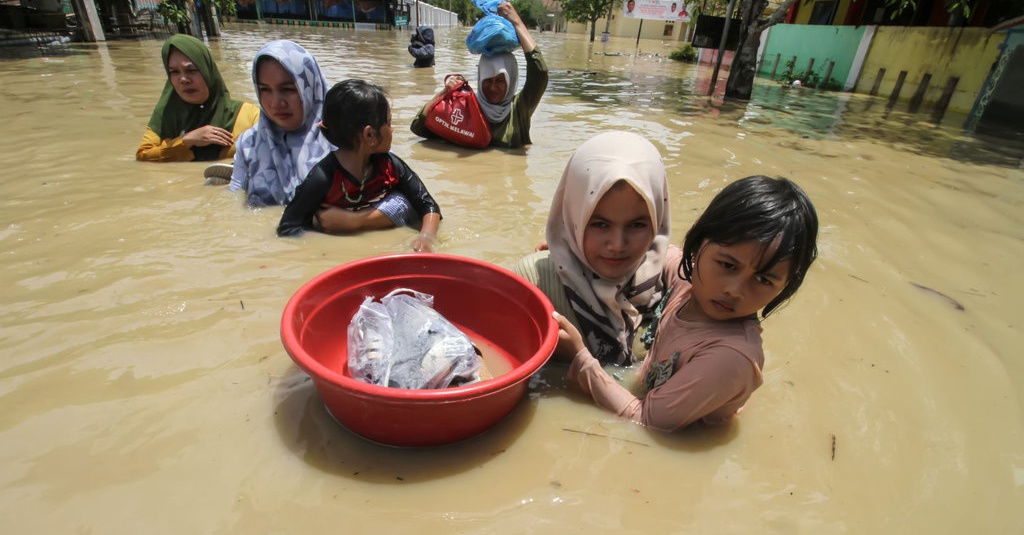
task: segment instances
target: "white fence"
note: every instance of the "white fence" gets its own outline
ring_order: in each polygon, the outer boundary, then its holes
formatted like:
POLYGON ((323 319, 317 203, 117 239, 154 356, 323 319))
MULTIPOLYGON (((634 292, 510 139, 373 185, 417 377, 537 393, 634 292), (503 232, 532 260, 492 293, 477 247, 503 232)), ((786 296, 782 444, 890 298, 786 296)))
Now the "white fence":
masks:
POLYGON ((410 20, 409 24, 411 28, 423 25, 435 27, 451 27, 459 25, 457 14, 453 12, 415 0, 408 1, 410 20))

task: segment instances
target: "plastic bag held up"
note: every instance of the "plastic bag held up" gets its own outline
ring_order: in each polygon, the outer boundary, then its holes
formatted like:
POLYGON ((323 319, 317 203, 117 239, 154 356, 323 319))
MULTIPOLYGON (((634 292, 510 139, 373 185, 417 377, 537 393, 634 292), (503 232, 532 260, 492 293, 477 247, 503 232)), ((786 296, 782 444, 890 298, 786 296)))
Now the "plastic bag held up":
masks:
POLYGON ((496 14, 498 6, 501 2, 506 0, 474 0, 474 4, 479 8, 485 13, 492 14, 496 14))
POLYGON ((496 14, 498 5, 503 0, 476 0, 476 5, 485 12, 485 16, 476 22, 466 40, 467 48, 471 53, 492 56, 499 53, 512 51, 520 46, 518 36, 512 23, 503 17, 496 14))
POLYGON ((429 389, 463 385, 479 380, 480 359, 469 338, 434 309, 432 296, 407 289, 398 289, 388 294, 378 303, 371 297, 366 298, 348 326, 348 361, 350 375, 354 378, 377 385, 410 389, 429 389))

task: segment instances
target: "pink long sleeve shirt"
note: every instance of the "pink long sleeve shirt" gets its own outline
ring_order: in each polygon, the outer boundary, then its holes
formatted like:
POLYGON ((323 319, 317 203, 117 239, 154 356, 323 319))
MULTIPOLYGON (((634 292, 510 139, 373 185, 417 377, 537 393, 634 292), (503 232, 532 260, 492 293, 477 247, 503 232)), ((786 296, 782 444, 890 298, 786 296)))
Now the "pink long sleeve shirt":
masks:
POLYGON ((622 386, 606 373, 598 361, 585 348, 575 355, 568 372, 569 381, 577 384, 601 406, 617 414, 654 429, 665 431, 675 431, 699 420, 713 425, 728 422, 763 382, 762 371, 764 360, 760 323, 753 319, 706 322, 682 321, 677 316, 677 311, 689 300, 691 285, 673 274, 670 284, 674 289, 658 324, 656 338, 640 370, 642 397, 638 397, 622 386))

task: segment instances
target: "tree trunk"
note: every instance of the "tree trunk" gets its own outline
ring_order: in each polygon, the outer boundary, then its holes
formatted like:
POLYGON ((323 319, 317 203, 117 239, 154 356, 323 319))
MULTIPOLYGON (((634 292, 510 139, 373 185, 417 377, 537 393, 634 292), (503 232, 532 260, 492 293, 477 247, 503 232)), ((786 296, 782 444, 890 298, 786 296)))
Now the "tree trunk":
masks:
POLYGON ((751 96, 756 76, 757 53, 760 43, 760 36, 762 32, 771 26, 782 21, 790 7, 797 0, 785 0, 767 20, 759 20, 768 4, 768 0, 741 0, 740 9, 740 19, 741 27, 739 36, 740 42, 732 63, 726 86, 725 98, 749 100, 751 96))
POLYGON ((202 3, 202 13, 201 15, 204 28, 208 37, 220 37, 220 29, 216 14, 216 8, 210 0, 208 0, 202 3))
POLYGON ((590 41, 592 44, 595 40, 596 24, 596 20, 598 19, 591 19, 590 37, 590 41))
POLYGON ((945 5, 948 16, 948 20, 947 27, 962 27, 967 25, 968 21, 964 14, 963 7, 959 5, 953 5, 954 3, 948 0, 945 5))
POLYGON ((750 100, 756 76, 756 64, 760 33, 750 33, 740 45, 733 60, 726 86, 725 97, 742 100, 750 100))

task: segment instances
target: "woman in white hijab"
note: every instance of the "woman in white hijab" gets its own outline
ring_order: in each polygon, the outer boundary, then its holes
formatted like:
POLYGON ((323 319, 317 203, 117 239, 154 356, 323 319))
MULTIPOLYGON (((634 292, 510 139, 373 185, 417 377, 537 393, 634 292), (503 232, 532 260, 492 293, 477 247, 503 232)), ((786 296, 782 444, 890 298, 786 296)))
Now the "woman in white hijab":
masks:
MULTIPOLYGON (((492 136, 490 146, 517 148, 533 143, 530 136, 532 117, 547 87, 548 81, 548 69, 540 50, 527 28, 510 2, 502 2, 497 7, 497 14, 511 22, 515 30, 526 59, 526 79, 522 90, 516 93, 519 80, 519 70, 516 56, 510 52, 501 53, 491 56, 482 55, 478 67, 478 80, 476 89, 477 101, 489 124, 492 136)), ((426 111, 424 107, 411 124, 412 132, 421 137, 431 138, 436 137, 426 126, 426 111)))
POLYGON ((605 364, 629 365, 635 362, 634 343, 638 330, 650 322, 663 295, 666 281, 663 271, 669 249, 670 217, 665 169, 658 149, 641 135, 620 131, 600 133, 582 144, 568 162, 556 190, 549 214, 546 233, 547 249, 531 254, 520 261, 513 270, 538 286, 551 300, 558 312, 569 319, 580 331, 591 354, 605 364))
POLYGON ((491 125, 503 123, 509 115, 512 107, 515 90, 518 84, 518 63, 516 57, 510 52, 505 52, 490 56, 481 56, 478 66, 478 83, 476 93, 478 102, 486 118, 491 125))

